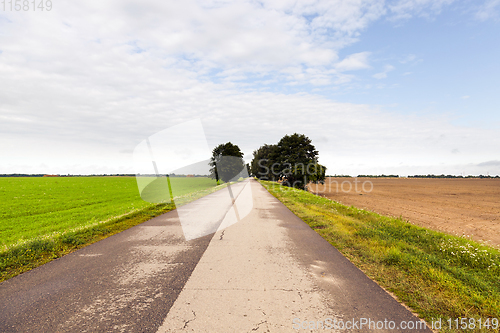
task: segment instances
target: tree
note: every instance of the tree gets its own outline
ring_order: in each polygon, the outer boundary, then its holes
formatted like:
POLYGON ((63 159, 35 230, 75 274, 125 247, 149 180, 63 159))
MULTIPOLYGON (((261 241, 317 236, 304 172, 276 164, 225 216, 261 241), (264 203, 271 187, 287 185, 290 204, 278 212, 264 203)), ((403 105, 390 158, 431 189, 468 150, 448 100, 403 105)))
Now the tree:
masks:
POLYGON ((326 167, 318 163, 314 166, 314 171, 312 171, 309 175, 309 181, 316 183, 319 183, 324 184, 325 179, 326 175, 326 167))
POLYGON ((326 168, 318 163, 318 152, 312 144, 312 140, 302 134, 295 133, 292 135, 286 135, 279 141, 277 145, 264 145, 254 152, 254 158, 251 163, 252 173, 260 179, 275 180, 281 180, 283 185, 304 189, 309 182, 324 182, 326 172, 326 168))
POLYGON ((217 181, 222 180, 226 182, 236 177, 244 170, 245 166, 243 159, 243 154, 238 146, 229 142, 224 144, 221 144, 214 148, 212 154, 209 164, 212 168, 210 170, 210 177, 217 181))
POLYGON ((318 152, 312 144, 312 140, 302 134, 295 133, 292 135, 285 135, 278 143, 278 149, 280 153, 277 161, 279 164, 280 176, 283 180, 283 184, 289 186, 304 189, 309 181, 318 181, 318 167, 319 166, 317 158, 318 152))
POLYGON ((265 144, 257 150, 253 152, 253 159, 251 163, 251 174, 260 179, 269 180, 277 180, 277 179, 271 170, 272 166, 276 163, 276 160, 278 156, 278 145, 269 145, 265 144))

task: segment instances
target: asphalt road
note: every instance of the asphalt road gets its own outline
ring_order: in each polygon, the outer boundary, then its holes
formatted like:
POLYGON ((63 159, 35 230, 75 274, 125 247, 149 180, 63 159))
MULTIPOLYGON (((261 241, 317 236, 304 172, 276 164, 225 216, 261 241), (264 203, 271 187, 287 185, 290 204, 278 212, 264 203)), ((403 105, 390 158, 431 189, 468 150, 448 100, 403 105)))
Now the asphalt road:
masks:
MULTIPOLYGON (((338 331, 328 329, 336 323, 348 328, 354 325, 354 329, 340 331, 402 332, 400 325, 419 321, 411 313, 366 276, 255 181, 251 180, 232 187, 233 196, 225 189, 99 242, 0 284, 0 332, 281 332, 338 331)), ((410 332, 431 331, 414 329, 410 332)))

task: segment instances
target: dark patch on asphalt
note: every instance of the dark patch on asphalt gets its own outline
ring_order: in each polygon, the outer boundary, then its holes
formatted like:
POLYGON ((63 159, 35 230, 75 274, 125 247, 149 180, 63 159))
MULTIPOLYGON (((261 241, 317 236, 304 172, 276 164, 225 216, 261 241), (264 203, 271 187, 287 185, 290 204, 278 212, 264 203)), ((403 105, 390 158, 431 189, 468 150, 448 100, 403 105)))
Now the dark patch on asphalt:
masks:
POLYGON ((176 211, 172 211, 44 265, 6 281, 0 284, 0 332, 94 332, 98 331, 133 332, 155 332, 161 324, 208 246, 213 234, 190 241, 185 241, 176 211))

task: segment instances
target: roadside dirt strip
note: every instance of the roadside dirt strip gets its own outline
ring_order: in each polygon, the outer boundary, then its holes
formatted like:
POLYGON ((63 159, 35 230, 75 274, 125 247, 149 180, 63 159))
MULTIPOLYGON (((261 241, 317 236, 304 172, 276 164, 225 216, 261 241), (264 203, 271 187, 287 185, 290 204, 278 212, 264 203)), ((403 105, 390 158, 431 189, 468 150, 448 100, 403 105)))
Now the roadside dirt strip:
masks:
MULTIPOLYGON (((419 320, 359 270, 255 181, 249 180, 231 187, 236 201, 234 206, 226 188, 186 206, 180 222, 175 210, 36 269, 0 284, 0 332, 97 332, 105 331, 128 332, 271 332, 318 331, 401 332, 407 327, 419 327, 419 320), (206 236, 185 242, 185 232, 204 216, 217 216, 217 229, 212 225, 199 230, 218 230, 206 236)), ((421 329, 407 330, 414 332, 431 332, 425 326, 421 329)))

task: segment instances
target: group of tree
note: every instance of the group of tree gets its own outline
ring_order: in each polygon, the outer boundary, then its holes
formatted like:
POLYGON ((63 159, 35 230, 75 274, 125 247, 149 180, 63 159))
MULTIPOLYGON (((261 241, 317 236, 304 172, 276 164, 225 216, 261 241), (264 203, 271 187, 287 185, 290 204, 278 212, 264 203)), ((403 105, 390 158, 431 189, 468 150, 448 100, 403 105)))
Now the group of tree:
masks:
POLYGON ((305 189, 309 182, 320 183, 324 183, 326 171, 326 167, 318 163, 318 152, 312 143, 311 139, 302 134, 295 133, 292 135, 285 135, 277 144, 271 145, 266 144, 253 152, 253 159, 250 165, 244 163, 243 154, 238 146, 230 142, 219 145, 213 149, 211 158, 209 164, 210 168, 210 177, 217 180, 218 183, 221 180, 226 182, 234 179, 244 174, 250 174, 262 180, 280 181, 283 185, 303 189, 305 189))
POLYGON ((295 133, 292 135, 286 135, 276 144, 271 145, 266 144, 253 152, 253 158, 250 169, 252 175, 263 180, 280 181, 283 185, 303 189, 305 189, 309 182, 320 183, 324 183, 326 171, 326 167, 318 163, 318 152, 308 137, 302 134, 295 133))

